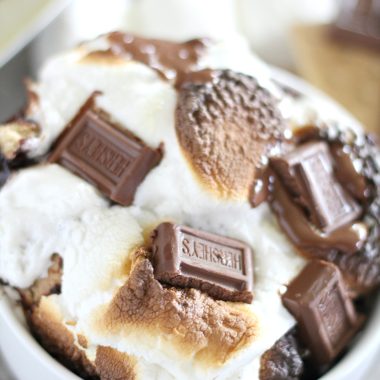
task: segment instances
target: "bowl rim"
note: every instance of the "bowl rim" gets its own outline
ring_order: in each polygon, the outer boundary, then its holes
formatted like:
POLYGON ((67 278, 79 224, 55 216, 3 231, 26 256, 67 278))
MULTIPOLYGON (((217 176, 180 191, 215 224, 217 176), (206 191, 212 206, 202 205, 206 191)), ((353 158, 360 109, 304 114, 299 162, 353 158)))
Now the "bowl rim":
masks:
MULTIPOLYGON (((368 322, 363 330, 355 340, 353 347, 347 353, 338 363, 323 376, 318 380, 340 380, 348 378, 361 365, 367 361, 371 366, 374 357, 380 347, 380 330, 377 326, 380 320, 380 297, 378 297, 376 305, 368 322)), ((57 374, 57 378, 68 380, 80 380, 80 378, 57 361, 44 349, 38 343, 31 334, 27 328, 26 324, 21 322, 14 312, 12 302, 0 287, 0 317, 7 326, 25 347, 28 348, 29 353, 44 367, 49 367, 51 373, 57 374)), ((272 78, 284 84, 292 87, 309 97, 328 105, 335 113, 344 118, 355 128, 362 128, 360 123, 341 106, 325 94, 295 75, 288 72, 282 69, 271 66, 272 78)))
POLYGON ((45 367, 50 367, 52 373, 64 375, 64 378, 68 380, 80 380, 81 378, 76 375, 56 360, 41 346, 33 336, 28 329, 25 321, 16 316, 14 309, 15 308, 14 301, 11 300, 0 287, 0 317, 5 326, 11 330, 14 335, 24 347, 28 348, 29 354, 33 356, 35 360, 42 364, 45 367))

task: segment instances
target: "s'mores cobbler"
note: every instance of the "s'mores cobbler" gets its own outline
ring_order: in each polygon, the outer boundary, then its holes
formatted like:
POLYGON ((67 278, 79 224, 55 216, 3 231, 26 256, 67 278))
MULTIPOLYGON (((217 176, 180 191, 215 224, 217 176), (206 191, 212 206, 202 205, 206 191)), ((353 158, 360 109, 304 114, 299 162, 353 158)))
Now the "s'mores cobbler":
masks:
POLYGON ((299 93, 272 79, 270 69, 257 59, 242 40, 220 42, 208 39, 197 39, 180 43, 146 38, 115 31, 48 60, 37 82, 27 82, 29 101, 22 113, 0 127, 1 168, 0 215, 0 275, 2 286, 17 289, 30 331, 44 348, 61 363, 84 379, 116 380, 315 379, 331 368, 344 354, 370 314, 367 301, 380 285, 380 151, 375 139, 358 128, 332 116, 305 94, 299 93))

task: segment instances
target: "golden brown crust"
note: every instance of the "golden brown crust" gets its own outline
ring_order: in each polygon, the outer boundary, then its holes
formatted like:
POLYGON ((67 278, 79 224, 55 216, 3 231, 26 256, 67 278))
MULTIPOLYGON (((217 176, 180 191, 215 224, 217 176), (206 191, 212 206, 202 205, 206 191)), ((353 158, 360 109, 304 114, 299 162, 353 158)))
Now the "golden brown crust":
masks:
POLYGON ((97 379, 96 369, 86 356, 84 351, 77 346, 73 335, 64 325, 61 314, 56 305, 51 301, 49 297, 43 297, 38 305, 28 314, 28 322, 31 330, 42 346, 53 356, 69 369, 86 379, 97 379))
POLYGON ((99 346, 97 349, 95 363, 99 376, 101 380, 137 380, 136 369, 136 361, 134 358, 109 347, 99 346))
POLYGON ((261 166, 263 158, 268 155, 271 149, 282 141, 285 124, 272 96, 268 91, 259 86, 254 78, 227 70, 222 72, 211 82, 200 84, 188 84, 181 89, 176 112, 176 131, 181 146, 192 167, 197 175, 205 185, 220 196, 226 198, 239 198, 248 196, 250 187, 255 179, 257 168, 261 166))
POLYGON ((25 141, 29 139, 37 136, 40 132, 39 126, 32 122, 25 120, 21 118, 18 118, 5 124, 0 125, 0 150, 1 152, 7 160, 13 160, 17 155, 20 151, 25 141))
POLYGON ((215 300, 195 289, 181 289, 164 287, 154 278, 152 265, 150 261, 148 252, 144 249, 140 249, 136 254, 131 273, 127 282, 118 292, 105 314, 97 317, 95 327, 105 334, 117 335, 128 340, 128 334, 143 334, 149 337, 158 337, 165 340, 183 355, 191 357, 200 364, 209 367, 218 367, 223 365, 241 349, 249 345, 256 338, 258 330, 258 323, 247 306, 215 300))
POLYGON ((62 269, 63 263, 62 258, 58 254, 54 254, 51 258, 51 265, 49 268, 47 277, 36 280, 34 284, 28 288, 24 289, 18 289, 24 309, 28 311, 33 308, 39 303, 42 296, 48 296, 48 295, 60 293, 62 273, 62 269))

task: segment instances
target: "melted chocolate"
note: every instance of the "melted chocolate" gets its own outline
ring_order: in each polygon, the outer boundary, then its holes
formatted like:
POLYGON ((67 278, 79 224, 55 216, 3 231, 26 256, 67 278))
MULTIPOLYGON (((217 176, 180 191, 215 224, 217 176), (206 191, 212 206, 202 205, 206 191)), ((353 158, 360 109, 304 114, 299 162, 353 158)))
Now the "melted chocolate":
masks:
POLYGON ((360 207, 344 189, 335 178, 333 171, 333 164, 328 145, 324 142, 308 142, 297 147, 287 154, 271 158, 270 162, 272 167, 286 187, 293 200, 304 210, 310 222, 320 230, 327 234, 353 222, 359 218, 362 212, 360 207))
POLYGON ((93 107, 95 94, 89 98, 71 123, 60 135, 48 160, 52 163, 58 163, 96 186, 106 196, 115 202, 125 206, 129 205, 133 202, 135 191, 150 170, 159 163, 161 156, 160 150, 150 148, 130 132, 120 128, 108 120, 105 113, 93 107))
MULTIPOLYGON (((371 195, 372 194, 371 187, 363 175, 355 168, 354 163, 355 158, 353 153, 352 148, 349 144, 345 144, 339 141, 328 141, 330 145, 330 152, 334 161, 334 170, 336 178, 345 189, 357 200, 363 202, 367 202, 371 195)), ((321 129, 313 125, 309 125, 295 131, 293 135, 294 140, 297 145, 311 141, 329 140, 321 136, 321 129)))
POLYGON ((359 201, 366 202, 370 196, 371 192, 371 189, 363 175, 362 175, 355 169, 353 160, 350 156, 350 149, 347 147, 345 147, 338 143, 330 145, 330 151, 333 157, 335 164, 335 175, 338 180, 353 197, 359 201))
POLYGON ((177 75, 176 86, 178 89, 188 84, 198 85, 208 83, 213 83, 217 81, 219 76, 221 75, 221 71, 217 70, 207 69, 203 69, 205 70, 186 72, 178 72, 177 75))
POLYGON ((320 130, 317 126, 311 125, 307 125, 293 131, 293 140, 296 145, 298 145, 305 142, 317 140, 320 140, 320 130))
POLYGON ((337 265, 342 272, 347 283, 352 298, 371 291, 380 284, 380 159, 380 149, 375 140, 369 135, 357 136, 352 130, 343 130, 337 125, 308 126, 294 132, 294 145, 303 144, 312 141, 326 141, 329 145, 333 159, 336 178, 341 184, 361 206, 364 212, 361 222, 354 227, 350 226, 340 229, 333 234, 324 235, 308 223, 307 216, 295 202, 291 196, 280 182, 276 181, 272 187, 271 204, 281 226, 292 242, 301 252, 313 257, 320 257, 337 265), (356 226, 362 230, 361 238, 356 231, 356 226))
POLYGON ((259 171, 258 172, 256 177, 252 185, 249 197, 249 200, 252 207, 257 207, 264 202, 267 201, 270 194, 271 179, 270 172, 267 167, 256 170, 259 171))
POLYGON ((108 56, 125 57, 142 63, 150 67, 158 72, 162 76, 169 81, 174 82, 176 86, 180 86, 185 78, 187 73, 198 71, 198 63, 200 58, 204 52, 207 42, 205 39, 196 39, 181 43, 152 39, 141 38, 133 35, 120 32, 113 32, 106 36, 111 45, 109 49, 105 51, 96 51, 89 54, 89 57, 94 56, 108 56))
POLYGON ((323 257, 331 251, 343 251, 351 254, 356 252, 364 245, 366 235, 358 232, 357 225, 349 225, 338 229, 328 234, 323 233, 312 226, 301 209, 297 206, 280 181, 275 177, 273 177, 271 205, 278 218, 279 224, 291 240, 295 246, 299 248, 304 253, 313 256, 323 257))

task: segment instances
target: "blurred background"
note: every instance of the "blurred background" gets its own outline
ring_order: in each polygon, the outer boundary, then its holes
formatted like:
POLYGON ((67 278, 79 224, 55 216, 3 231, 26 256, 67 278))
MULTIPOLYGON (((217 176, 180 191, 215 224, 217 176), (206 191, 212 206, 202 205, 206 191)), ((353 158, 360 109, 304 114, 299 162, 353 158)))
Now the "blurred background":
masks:
MULTIPOLYGON (((115 29, 129 30, 144 35, 178 40, 203 36, 221 39, 234 34, 246 35, 254 52, 270 64, 290 71, 304 78, 327 93, 344 106, 361 121, 367 130, 380 134, 380 0, 173 0, 0 0, 0 122, 5 121, 19 110, 25 102, 23 82, 28 77, 37 78, 38 69, 49 56, 82 41, 115 29)), ((0 357, 0 380, 8 379, 0 357)), ((380 369, 372 371, 372 379, 380 379, 380 369)))

